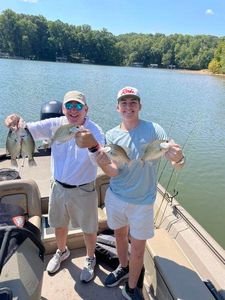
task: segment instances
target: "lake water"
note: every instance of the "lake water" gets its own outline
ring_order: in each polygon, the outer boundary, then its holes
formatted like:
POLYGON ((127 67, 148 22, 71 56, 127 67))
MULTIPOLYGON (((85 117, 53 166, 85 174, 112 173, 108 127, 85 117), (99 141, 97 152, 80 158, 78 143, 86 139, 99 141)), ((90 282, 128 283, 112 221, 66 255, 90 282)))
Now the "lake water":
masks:
MULTIPOLYGON (((8 114, 15 113, 22 115, 26 121, 39 120, 41 104, 52 99, 62 101, 64 94, 69 90, 80 90, 86 94, 89 107, 89 114, 105 131, 119 123, 119 117, 115 109, 117 91, 124 86, 128 85, 137 87, 140 91, 142 104, 141 118, 157 122, 164 127, 170 137, 183 146, 187 160, 186 167, 181 171, 175 172, 170 183, 169 179, 172 171, 168 163, 163 173, 159 171, 160 181, 166 188, 169 182, 168 190, 172 192, 175 188, 179 192, 176 198, 203 227, 225 248, 225 153, 225 78, 220 77, 179 72, 172 70, 166 70, 124 67, 116 67, 89 65, 0 59, 0 99, 1 103, 0 120, 0 147, 4 147, 7 131, 3 124, 4 119, 8 114)), ((162 160, 161 167, 166 163, 162 160)))

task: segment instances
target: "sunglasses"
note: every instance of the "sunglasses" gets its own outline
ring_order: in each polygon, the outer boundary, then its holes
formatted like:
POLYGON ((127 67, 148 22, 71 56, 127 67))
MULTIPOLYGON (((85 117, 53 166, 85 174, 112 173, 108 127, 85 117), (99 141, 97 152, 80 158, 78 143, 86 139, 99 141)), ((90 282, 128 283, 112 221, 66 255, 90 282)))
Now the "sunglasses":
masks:
POLYGON ((65 108, 68 110, 72 110, 74 108, 79 111, 81 111, 83 109, 84 105, 78 102, 76 103, 69 102, 65 103, 65 108))

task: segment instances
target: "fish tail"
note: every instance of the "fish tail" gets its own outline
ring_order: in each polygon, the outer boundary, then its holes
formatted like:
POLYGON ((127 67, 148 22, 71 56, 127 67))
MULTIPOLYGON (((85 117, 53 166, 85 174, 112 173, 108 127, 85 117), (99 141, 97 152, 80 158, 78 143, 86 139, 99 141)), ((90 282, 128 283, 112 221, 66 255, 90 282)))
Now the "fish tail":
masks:
POLYGON ((35 160, 33 159, 35 158, 30 158, 32 159, 28 159, 28 163, 29 167, 37 166, 37 164, 35 160))
POLYGON ((145 164, 145 159, 141 158, 137 160, 141 161, 140 162, 143 167, 145 164))
POLYGON ((18 168, 18 164, 16 159, 12 159, 11 157, 11 166, 15 168, 18 168))
POLYGON ((143 167, 145 163, 145 161, 141 159, 135 160, 137 159, 132 159, 134 160, 130 160, 128 163, 128 167, 129 169, 133 167, 133 165, 137 163, 137 160, 143 167))

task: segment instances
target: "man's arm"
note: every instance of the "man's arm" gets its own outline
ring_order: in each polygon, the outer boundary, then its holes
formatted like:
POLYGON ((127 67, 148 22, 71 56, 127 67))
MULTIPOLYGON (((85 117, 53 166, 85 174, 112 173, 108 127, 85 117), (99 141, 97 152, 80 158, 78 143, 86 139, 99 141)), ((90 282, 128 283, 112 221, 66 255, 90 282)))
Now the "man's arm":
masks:
POLYGON ((117 166, 113 163, 107 155, 102 146, 98 144, 98 143, 92 134, 89 130, 83 129, 85 130, 78 131, 76 134, 76 141, 77 145, 81 148, 88 148, 88 149, 92 154, 92 158, 94 155, 94 159, 98 165, 103 171, 107 175, 110 177, 114 177, 118 175, 119 173, 117 166))

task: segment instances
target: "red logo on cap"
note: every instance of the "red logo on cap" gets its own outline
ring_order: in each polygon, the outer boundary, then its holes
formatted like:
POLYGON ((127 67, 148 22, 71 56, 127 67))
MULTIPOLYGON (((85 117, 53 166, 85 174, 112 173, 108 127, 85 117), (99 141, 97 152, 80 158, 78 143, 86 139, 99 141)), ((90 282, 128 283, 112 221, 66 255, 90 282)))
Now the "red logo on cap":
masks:
POLYGON ((12 218, 14 224, 18 227, 22 228, 24 225, 25 221, 25 217, 23 216, 16 216, 12 218))
POLYGON ((130 94, 136 94, 134 90, 133 89, 129 89, 125 88, 127 89, 123 89, 121 93, 121 95, 130 94))

